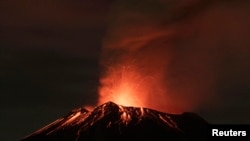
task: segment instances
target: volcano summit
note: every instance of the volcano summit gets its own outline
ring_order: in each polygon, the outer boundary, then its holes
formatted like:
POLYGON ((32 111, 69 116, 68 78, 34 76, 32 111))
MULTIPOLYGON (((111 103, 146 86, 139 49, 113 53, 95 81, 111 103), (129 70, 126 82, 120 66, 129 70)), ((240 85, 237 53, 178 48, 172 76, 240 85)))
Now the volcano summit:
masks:
POLYGON ((206 140, 206 128, 208 124, 207 122, 198 116, 192 113, 184 113, 179 115, 175 114, 169 114, 146 108, 133 107, 129 107, 118 105, 112 102, 108 102, 95 108, 93 111, 88 111, 83 108, 76 109, 71 111, 68 115, 55 121, 39 130, 24 138, 20 141, 96 141, 119 140, 123 141, 128 140, 135 140, 140 141, 147 140, 157 140, 161 139, 175 141, 202 141, 206 140))

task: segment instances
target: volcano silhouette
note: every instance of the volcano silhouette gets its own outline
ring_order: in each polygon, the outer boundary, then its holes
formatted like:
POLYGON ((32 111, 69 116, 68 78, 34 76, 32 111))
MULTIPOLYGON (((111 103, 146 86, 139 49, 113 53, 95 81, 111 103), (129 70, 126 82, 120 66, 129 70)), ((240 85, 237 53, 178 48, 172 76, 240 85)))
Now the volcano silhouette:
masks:
POLYGON ((83 108, 76 109, 72 111, 66 116, 57 120, 41 129, 20 140, 23 141, 105 141, 116 140, 121 141, 134 140, 141 141, 158 140, 181 141, 202 141, 206 140, 206 128, 208 124, 207 122, 197 115, 193 113, 173 114, 169 114, 146 108, 133 107, 129 107, 118 105, 112 102, 108 102, 95 108, 94 110, 90 112, 83 108))

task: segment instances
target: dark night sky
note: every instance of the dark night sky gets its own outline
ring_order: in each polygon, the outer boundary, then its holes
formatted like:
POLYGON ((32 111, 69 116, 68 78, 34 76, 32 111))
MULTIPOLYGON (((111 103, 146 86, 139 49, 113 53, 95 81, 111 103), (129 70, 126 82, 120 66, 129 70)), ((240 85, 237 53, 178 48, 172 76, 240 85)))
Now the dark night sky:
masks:
MULTIPOLYGON (((71 109, 79 107, 83 105, 95 105, 98 97, 97 92, 98 82, 100 71, 99 61, 103 39, 109 25, 110 17, 108 13, 118 1, 112 0, 48 0, 38 1, 28 0, 24 1, 14 0, 2 0, 0 3, 0 109, 1 113, 0 120, 0 141, 7 141, 16 140, 34 131, 56 119, 68 113, 71 109)), ((210 9, 215 5, 220 5, 218 9, 222 9, 221 15, 226 15, 225 20, 219 16, 211 19, 216 14, 216 10, 212 11, 210 17, 208 13, 207 18, 203 18, 203 22, 209 23, 203 28, 210 27, 202 31, 206 38, 211 38, 211 43, 216 38, 222 38, 221 42, 215 42, 216 46, 222 46, 219 52, 226 52, 221 55, 219 59, 220 63, 218 69, 218 79, 216 82, 216 91, 221 94, 218 98, 220 104, 216 106, 210 105, 203 111, 197 111, 203 117, 209 121, 215 123, 250 123, 250 106, 249 102, 250 82, 250 66, 249 35, 250 13, 249 9, 250 3, 246 0, 236 0, 213 2, 208 2, 205 0, 189 0, 188 3, 183 0, 177 1, 184 4, 180 6, 171 0, 165 0, 169 7, 174 7, 172 11, 174 14, 168 13, 167 18, 173 16, 174 21, 182 22, 182 18, 186 18, 187 15, 194 15, 197 13, 202 13, 198 16, 202 17, 203 9, 210 9), (219 34, 211 32, 209 28, 222 29, 219 34), (222 23, 217 27, 214 25, 222 23)), ((178 51, 183 53, 183 48, 178 51)), ((142 0, 140 5, 145 4, 142 0)), ((192 48, 195 50, 200 48, 192 48)), ((197 24, 202 23, 198 21, 197 24)))

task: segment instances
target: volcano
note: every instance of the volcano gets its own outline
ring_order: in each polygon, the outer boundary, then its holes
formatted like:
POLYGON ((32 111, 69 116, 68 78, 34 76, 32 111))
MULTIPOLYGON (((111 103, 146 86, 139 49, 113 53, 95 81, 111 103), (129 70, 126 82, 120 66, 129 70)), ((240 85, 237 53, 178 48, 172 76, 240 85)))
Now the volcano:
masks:
POLYGON ((26 137, 20 140, 23 141, 98 141, 119 140, 123 141, 128 140, 136 140, 140 141, 147 140, 156 140, 161 139, 173 141, 202 141, 206 140, 206 128, 208 124, 207 122, 197 115, 193 113, 171 114, 161 112, 151 109, 147 108, 133 107, 129 107, 116 104, 112 102, 108 102, 97 107, 93 111, 89 111, 83 108, 79 108, 71 111, 69 114, 62 118, 57 119, 57 120, 26 137))

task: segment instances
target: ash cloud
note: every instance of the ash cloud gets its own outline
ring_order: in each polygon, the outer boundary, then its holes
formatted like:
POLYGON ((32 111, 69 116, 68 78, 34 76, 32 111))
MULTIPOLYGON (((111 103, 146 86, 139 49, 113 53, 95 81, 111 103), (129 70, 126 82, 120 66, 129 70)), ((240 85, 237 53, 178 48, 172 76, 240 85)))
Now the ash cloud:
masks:
MULTIPOLYGON (((112 87, 119 77, 112 81, 108 81, 109 78, 114 76, 114 70, 118 76, 121 66, 128 66, 135 70, 138 78, 132 78, 139 83, 141 79, 144 79, 143 83, 139 86, 136 98, 143 101, 143 104, 149 107, 168 112, 176 113, 186 111, 191 111, 203 108, 209 105, 215 105, 226 97, 244 97, 250 90, 249 77, 249 73, 250 68, 248 64, 250 59, 249 52, 249 33, 250 29, 248 25, 250 24, 249 15, 250 11, 248 7, 250 6, 249 2, 245 1, 206 1, 194 0, 186 1, 182 0, 176 1, 164 1, 147 0, 142 2, 130 1, 121 1, 113 3, 109 16, 107 33, 103 41, 102 57, 100 62, 104 70, 103 76, 101 80, 101 90, 106 87, 112 87), (239 82, 239 84, 234 83, 239 82)), ((99 97, 107 97, 107 93, 99 97)))

